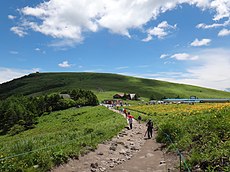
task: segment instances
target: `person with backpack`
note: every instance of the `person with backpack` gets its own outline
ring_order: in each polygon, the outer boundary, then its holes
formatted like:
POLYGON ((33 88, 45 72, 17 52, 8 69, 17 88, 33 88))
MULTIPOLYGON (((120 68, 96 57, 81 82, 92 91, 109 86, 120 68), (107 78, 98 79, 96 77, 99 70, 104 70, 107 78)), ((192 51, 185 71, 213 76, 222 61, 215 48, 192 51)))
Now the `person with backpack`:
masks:
POLYGON ((153 127, 153 123, 150 118, 146 125, 147 127, 147 131, 149 140, 151 137, 152 139, 153 127))

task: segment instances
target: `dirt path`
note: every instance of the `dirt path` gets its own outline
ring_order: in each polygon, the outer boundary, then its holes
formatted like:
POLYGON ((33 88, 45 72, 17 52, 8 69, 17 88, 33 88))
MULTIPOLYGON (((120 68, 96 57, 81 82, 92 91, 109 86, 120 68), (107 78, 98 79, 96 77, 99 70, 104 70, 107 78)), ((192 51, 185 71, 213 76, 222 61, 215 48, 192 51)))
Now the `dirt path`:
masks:
POLYGON ((130 161, 126 161, 126 162, 110 170, 112 172, 166 172, 167 170, 167 166, 164 160, 164 156, 162 152, 158 150, 159 145, 155 144, 154 144, 153 140, 147 140, 139 152, 133 156, 133 157, 130 161))
MULTIPOLYGON (((103 144, 99 144, 97 149, 93 152, 88 153, 88 154, 81 157, 77 160, 71 160, 66 164, 62 165, 51 170, 53 172, 165 172, 169 169, 173 169, 167 159, 162 151, 160 151, 160 145, 155 142, 154 138, 150 139, 144 138, 144 134, 146 130, 145 124, 138 124, 138 122, 134 120, 132 130, 124 129, 115 137, 110 141, 103 144)), ((171 170, 169 171, 175 171, 171 170)))

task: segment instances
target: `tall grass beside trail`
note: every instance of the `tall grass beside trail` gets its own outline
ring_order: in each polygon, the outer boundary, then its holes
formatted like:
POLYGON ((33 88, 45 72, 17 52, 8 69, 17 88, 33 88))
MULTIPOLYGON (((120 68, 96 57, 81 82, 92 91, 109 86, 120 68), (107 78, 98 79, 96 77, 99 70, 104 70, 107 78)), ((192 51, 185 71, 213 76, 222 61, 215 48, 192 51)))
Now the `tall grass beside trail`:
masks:
POLYGON ((13 136, 5 135, 7 136, 0 136, 0 171, 9 172, 17 171, 18 172, 34 172, 47 171, 54 166, 67 162, 69 158, 76 158, 85 153, 96 148, 98 144, 110 139, 119 132, 126 126, 126 120, 121 116, 101 106, 95 107, 74 108, 66 110, 54 112, 49 115, 40 117, 38 125, 34 129, 26 131, 20 134, 13 136))
POLYGON ((139 115, 141 111, 147 115, 143 115, 144 119, 148 119, 150 118, 155 122, 155 126, 158 130, 156 140, 161 143, 165 143, 171 151, 179 150, 184 156, 186 165, 190 168, 191 171, 195 171, 200 169, 203 171, 212 172, 217 171, 230 172, 230 106, 229 102, 224 104, 207 104, 185 105, 155 105, 147 106, 129 107, 132 109, 139 112, 139 115))

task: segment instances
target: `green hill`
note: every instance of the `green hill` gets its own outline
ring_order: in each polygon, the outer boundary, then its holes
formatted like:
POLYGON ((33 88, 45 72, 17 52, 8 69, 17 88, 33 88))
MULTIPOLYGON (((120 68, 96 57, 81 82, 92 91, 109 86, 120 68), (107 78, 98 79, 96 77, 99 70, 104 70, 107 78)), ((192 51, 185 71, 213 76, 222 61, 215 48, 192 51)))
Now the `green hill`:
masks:
POLYGON ((145 79, 115 74, 101 73, 35 73, 4 83, 0 85, 0 97, 3 98, 16 94, 31 95, 41 95, 45 93, 49 93, 54 92, 71 89, 76 89, 78 88, 91 90, 98 96, 100 100, 106 98, 111 98, 112 95, 116 93, 136 93, 140 96, 146 98, 150 98, 150 96, 154 96, 155 98, 160 99, 164 97, 173 98, 177 97, 184 98, 188 98, 191 96, 196 96, 200 98, 230 98, 230 92, 226 92, 217 90, 183 84, 179 84, 161 81, 150 79, 145 79))

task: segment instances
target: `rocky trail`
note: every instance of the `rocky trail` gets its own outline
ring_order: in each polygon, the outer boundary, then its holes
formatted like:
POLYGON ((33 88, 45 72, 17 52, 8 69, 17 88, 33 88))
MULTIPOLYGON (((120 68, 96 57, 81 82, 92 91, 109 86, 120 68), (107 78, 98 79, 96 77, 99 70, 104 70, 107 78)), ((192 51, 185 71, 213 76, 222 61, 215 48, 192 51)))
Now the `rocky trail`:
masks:
POLYGON ((81 157, 77 160, 71 160, 66 164, 57 167, 51 170, 53 172, 169 172, 179 171, 174 168, 174 164, 179 161, 175 155, 165 154, 161 149, 161 145, 155 142, 154 136, 152 139, 143 138, 146 131, 146 127, 144 123, 139 124, 135 119, 133 125, 133 129, 130 130, 126 128, 121 131, 118 135, 111 140, 102 144, 99 144, 97 149, 81 157))

